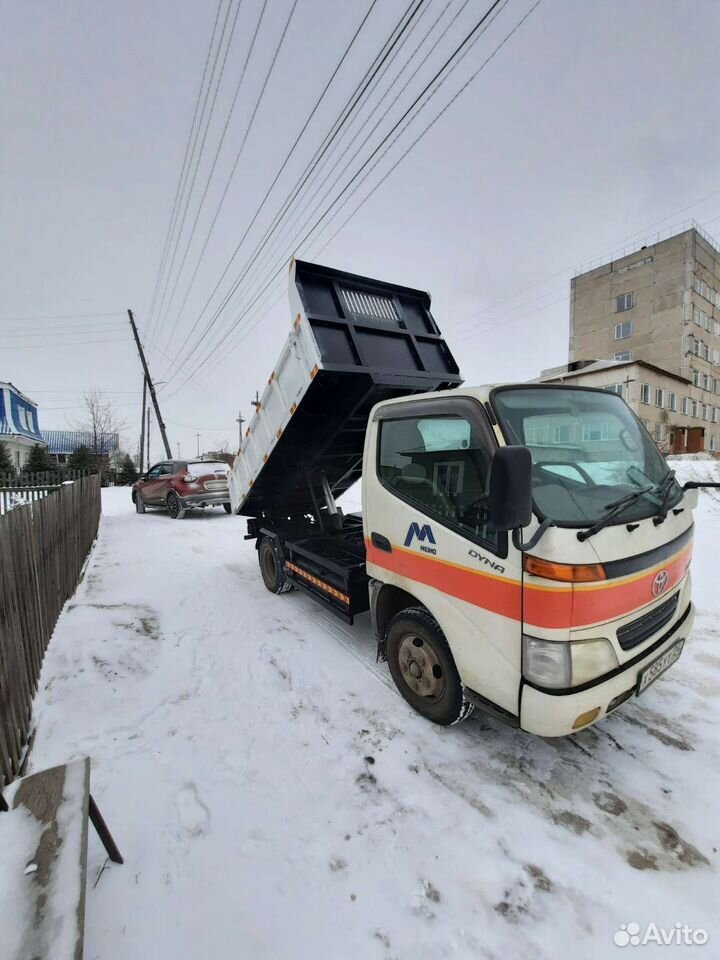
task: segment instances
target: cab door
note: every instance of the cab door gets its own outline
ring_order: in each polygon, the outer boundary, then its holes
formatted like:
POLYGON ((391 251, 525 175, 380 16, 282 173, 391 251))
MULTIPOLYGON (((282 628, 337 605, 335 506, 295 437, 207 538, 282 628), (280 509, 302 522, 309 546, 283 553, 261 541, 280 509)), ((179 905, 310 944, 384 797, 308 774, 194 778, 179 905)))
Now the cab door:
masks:
POLYGON ((460 396, 399 402, 375 408, 366 440, 363 506, 368 571, 371 577, 407 591, 430 611, 445 634, 464 685, 517 717, 520 668, 522 602, 520 557, 505 533, 494 531, 488 511, 489 475, 496 442, 482 406, 474 398, 460 396))

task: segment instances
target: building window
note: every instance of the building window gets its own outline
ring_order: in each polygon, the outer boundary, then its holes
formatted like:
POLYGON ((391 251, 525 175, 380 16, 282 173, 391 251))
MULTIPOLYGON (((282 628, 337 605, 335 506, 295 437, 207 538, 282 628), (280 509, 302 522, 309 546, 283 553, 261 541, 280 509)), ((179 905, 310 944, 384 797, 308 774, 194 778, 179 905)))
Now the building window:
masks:
POLYGON ((698 402, 694 398, 691 402, 691 415, 694 419, 698 417, 698 402))
POLYGON ((664 407, 664 389, 657 388, 655 392, 655 402, 656 406, 661 408, 664 407))
POLYGON ((713 322, 711 317, 706 315, 704 319, 705 319, 705 327, 706 331, 712 333, 713 329, 713 322))
POLYGON ((703 343, 702 350, 702 356, 706 361, 710 361, 710 349, 707 343, 703 343))
POLYGON ((694 355, 700 357, 701 353, 702 342, 696 338, 692 338, 692 351, 694 355))
POLYGON ((700 371, 694 368, 691 368, 691 378, 694 386, 699 387, 701 383, 700 375, 700 371))
POLYGON ((702 377, 702 388, 707 391, 711 391, 711 379, 708 373, 704 373, 702 377))
POLYGON ((664 440, 665 432, 663 424, 657 423, 654 429, 654 436, 655 440, 659 443, 664 440))
POLYGON ((689 397, 683 397, 681 403, 681 411, 684 416, 689 416, 689 397))
POLYGON ((712 422, 714 423, 718 423, 718 417, 720 412, 717 407, 713 407, 712 416, 712 422))
POLYGON ((703 323, 703 312, 697 307, 693 307, 693 320, 697 326, 702 327, 703 323))
POLYGON ((592 423, 584 423, 582 432, 583 436, 583 442, 604 441, 608 439, 608 421, 600 421, 592 423))
POLYGON ((614 355, 614 360, 619 361, 628 361, 632 359, 632 352, 629 348, 625 350, 616 352, 614 355))
POLYGON ((603 388, 605 391, 614 393, 621 397, 623 396, 623 384, 621 383, 603 386, 603 388))
POLYGON ((562 426, 558 426, 554 428, 553 438, 553 442, 557 444, 570 444, 570 429, 569 425, 564 425, 562 426))
POLYGON ((668 396, 668 407, 671 412, 676 412, 677 406, 676 394, 671 392, 668 396))
POLYGON ((646 404, 650 404, 650 388, 649 384, 641 383, 640 396, 641 402, 646 404))
POLYGON ((633 304, 633 296, 632 292, 629 292, 616 297, 616 312, 623 312, 632 308, 633 304))
POLYGON ((717 451, 717 442, 716 437, 715 435, 711 435, 710 440, 710 449, 713 453, 717 451))
POLYGON ((701 404, 702 410, 702 420, 707 422, 708 418, 708 408, 706 404, 701 404))
POLYGON ((615 324, 615 329, 614 336, 615 340, 619 340, 628 338, 632 336, 632 321, 628 320, 620 323, 615 324))

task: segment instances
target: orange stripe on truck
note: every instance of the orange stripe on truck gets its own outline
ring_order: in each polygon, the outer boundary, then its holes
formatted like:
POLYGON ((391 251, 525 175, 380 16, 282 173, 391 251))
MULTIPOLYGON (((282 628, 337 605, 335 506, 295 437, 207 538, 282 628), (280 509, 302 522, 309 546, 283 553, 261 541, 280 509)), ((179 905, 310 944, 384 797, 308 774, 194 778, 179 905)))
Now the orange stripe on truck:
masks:
POLYGON ((393 545, 391 553, 379 550, 366 539, 367 562, 413 581, 427 585, 464 601, 505 617, 548 629, 566 629, 583 627, 623 617, 655 600, 653 581, 658 571, 665 570, 668 574, 668 583, 662 595, 668 595, 682 580, 687 573, 692 553, 692 544, 688 545, 666 561, 647 570, 619 579, 587 584, 550 585, 548 581, 534 583, 526 576, 524 592, 520 581, 455 564, 393 545))

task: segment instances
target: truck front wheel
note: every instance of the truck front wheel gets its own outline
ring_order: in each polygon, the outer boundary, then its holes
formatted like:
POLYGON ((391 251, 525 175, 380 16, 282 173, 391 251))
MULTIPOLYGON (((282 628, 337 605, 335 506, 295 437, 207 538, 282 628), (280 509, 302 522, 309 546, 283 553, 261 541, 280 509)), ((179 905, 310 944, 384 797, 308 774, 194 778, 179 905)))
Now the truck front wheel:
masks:
POLYGON ((280 552, 277 546, 270 538, 266 537, 261 542, 258 549, 258 558, 261 574, 266 587, 271 593, 280 594, 292 590, 292 584, 286 578, 280 552))
POLYGON ((403 610, 390 620, 387 635, 387 659, 392 677, 401 694, 414 709, 430 720, 441 725, 451 725, 470 714, 470 706, 464 697, 462 684, 446 639, 438 624, 426 610, 418 607, 403 610))

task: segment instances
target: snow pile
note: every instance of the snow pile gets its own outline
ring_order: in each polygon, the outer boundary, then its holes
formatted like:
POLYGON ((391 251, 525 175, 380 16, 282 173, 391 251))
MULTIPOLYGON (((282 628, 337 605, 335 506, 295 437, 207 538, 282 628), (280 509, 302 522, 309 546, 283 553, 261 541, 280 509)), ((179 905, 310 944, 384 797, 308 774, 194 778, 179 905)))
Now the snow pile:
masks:
POLYGON ((624 923, 703 926, 717 939, 720 674, 716 548, 720 508, 703 493, 696 531, 697 628, 674 670, 599 726, 566 740, 540 740, 478 715, 457 728, 439 729, 416 715, 394 690, 385 665, 376 663, 367 616, 348 628, 297 591, 276 598, 264 589, 242 518, 213 512, 173 522, 163 513, 134 514, 127 490, 106 489, 99 539, 82 585, 60 619, 44 665, 36 712, 38 731, 30 765, 37 770, 85 753, 93 757, 92 790, 127 862, 107 869, 92 886, 105 858, 97 838, 90 836, 86 955, 113 958, 319 958, 556 958, 569 949, 586 959, 613 956, 613 936, 624 923))

